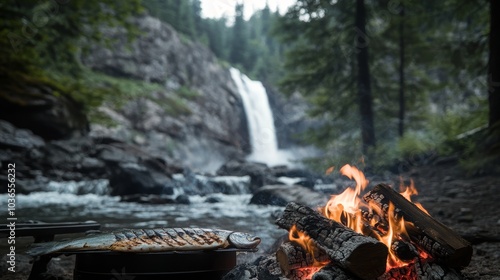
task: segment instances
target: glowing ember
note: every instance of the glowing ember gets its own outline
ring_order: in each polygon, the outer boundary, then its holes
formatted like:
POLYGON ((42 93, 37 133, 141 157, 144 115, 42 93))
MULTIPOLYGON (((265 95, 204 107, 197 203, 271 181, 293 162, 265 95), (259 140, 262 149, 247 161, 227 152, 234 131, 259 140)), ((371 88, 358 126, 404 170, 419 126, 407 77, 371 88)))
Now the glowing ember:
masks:
MULTIPOLYGON (((335 221, 343 224, 358 233, 365 234, 370 233, 370 235, 377 238, 389 248, 396 241, 410 241, 406 228, 412 223, 405 222, 403 218, 395 214, 394 204, 390 203, 388 211, 384 212, 374 203, 367 203, 361 199, 361 194, 365 189, 369 182, 365 177, 363 173, 354 166, 345 165, 338 171, 343 175, 355 180, 356 184, 355 188, 348 188, 339 195, 332 195, 325 207, 318 209, 324 216, 335 221)), ((297 230, 295 226, 290 230, 290 240, 298 243, 313 256, 316 249, 312 240, 305 234, 297 230)), ((390 250, 386 267, 388 272, 391 268, 406 266, 410 262, 401 260, 395 253, 390 250)), ((401 184, 401 194, 409 201, 411 201, 411 196, 418 193, 412 180, 410 186, 405 187, 401 184)), ((428 257, 426 253, 420 251, 420 258, 424 259, 428 257)), ((326 264, 315 261, 314 267, 320 267, 326 264)), ((428 212, 418 203, 413 203, 423 211, 428 214, 428 212)), ((329 175, 335 168, 331 167, 325 172, 329 175)))

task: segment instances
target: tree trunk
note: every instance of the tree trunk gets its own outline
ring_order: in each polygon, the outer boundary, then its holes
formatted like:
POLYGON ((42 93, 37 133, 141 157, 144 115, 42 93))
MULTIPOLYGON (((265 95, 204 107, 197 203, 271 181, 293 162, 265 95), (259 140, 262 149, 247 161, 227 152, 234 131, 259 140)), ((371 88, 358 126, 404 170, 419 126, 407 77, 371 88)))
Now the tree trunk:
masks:
POLYGON ((500 122, 500 16, 500 2, 497 0, 490 0, 490 23, 489 46, 488 76, 489 90, 489 127, 493 129, 493 125, 500 122))
POLYGON ((400 23, 400 35, 399 33, 400 39, 400 56, 399 75, 400 80, 399 99, 399 136, 402 137, 404 133, 404 129, 405 107, 405 96, 404 92, 405 84, 405 77, 404 73, 405 61, 405 51, 404 28, 404 19, 405 15, 404 8, 403 4, 401 2, 400 23))
POLYGON ((366 14, 364 0, 357 0, 356 5, 356 12, 355 21, 356 31, 359 32, 356 38, 358 73, 358 94, 361 122, 361 129, 363 153, 367 153, 370 147, 374 147, 375 145, 374 116, 373 118, 372 98, 370 82, 370 75, 368 61, 368 38, 366 35, 366 30, 365 26, 366 22, 366 14))

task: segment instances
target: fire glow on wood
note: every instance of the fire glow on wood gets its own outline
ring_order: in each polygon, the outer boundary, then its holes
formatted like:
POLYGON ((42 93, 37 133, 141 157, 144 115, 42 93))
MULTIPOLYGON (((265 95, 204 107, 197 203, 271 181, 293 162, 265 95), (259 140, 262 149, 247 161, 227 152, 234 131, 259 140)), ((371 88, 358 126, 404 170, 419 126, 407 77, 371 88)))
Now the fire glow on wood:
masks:
MULTIPOLYGON (((472 254, 472 246, 447 227, 432 218, 420 204, 411 202, 410 196, 417 194, 413 182, 406 188, 402 185, 402 193, 397 193, 385 184, 378 185, 363 196, 361 195, 369 183, 362 172, 353 166, 346 165, 340 169, 340 173, 356 181, 356 188, 348 188, 339 195, 333 195, 326 205, 315 211, 307 207, 292 203, 287 206, 282 217, 276 221, 279 226, 289 230, 289 243, 285 243, 278 249, 276 256, 283 274, 291 279, 316 279, 315 274, 327 273, 329 277, 342 275, 341 279, 406 279, 410 280, 431 279, 421 275, 425 273, 434 274, 433 268, 439 271, 451 270, 446 279, 460 279, 460 275, 453 270, 463 268, 469 264, 472 254), (443 270, 440 265, 444 265, 443 270)), ((334 168, 330 168, 327 172, 331 172, 334 168)))

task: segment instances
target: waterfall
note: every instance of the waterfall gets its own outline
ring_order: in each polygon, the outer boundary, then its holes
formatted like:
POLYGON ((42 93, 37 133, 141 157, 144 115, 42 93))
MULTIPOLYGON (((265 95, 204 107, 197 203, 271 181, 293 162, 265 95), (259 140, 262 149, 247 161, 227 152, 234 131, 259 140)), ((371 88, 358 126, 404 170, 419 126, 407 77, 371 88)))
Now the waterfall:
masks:
POLYGON ((239 92, 241 96, 245 111, 248 124, 250 141, 252 152, 247 159, 252 161, 261 162, 270 165, 287 164, 288 160, 285 152, 278 150, 278 146, 272 111, 268 99, 266 90, 260 81, 253 81, 237 69, 231 67, 230 71, 232 78, 237 86, 239 92))

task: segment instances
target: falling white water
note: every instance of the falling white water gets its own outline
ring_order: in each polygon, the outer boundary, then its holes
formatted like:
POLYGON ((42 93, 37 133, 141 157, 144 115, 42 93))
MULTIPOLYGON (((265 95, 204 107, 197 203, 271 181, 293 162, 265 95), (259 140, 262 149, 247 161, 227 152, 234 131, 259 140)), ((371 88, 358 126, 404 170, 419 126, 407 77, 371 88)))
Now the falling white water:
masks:
POLYGON ((266 90, 260 81, 253 81, 243 74, 238 69, 232 68, 230 70, 232 78, 236 84, 242 99, 248 124, 250 141, 252 152, 247 159, 253 161, 265 163, 269 165, 288 164, 287 152, 278 150, 278 146, 274 123, 273 115, 269 103, 266 90))

